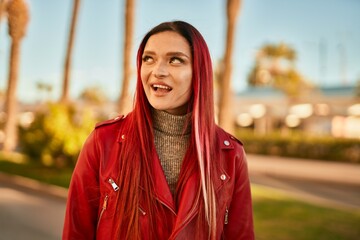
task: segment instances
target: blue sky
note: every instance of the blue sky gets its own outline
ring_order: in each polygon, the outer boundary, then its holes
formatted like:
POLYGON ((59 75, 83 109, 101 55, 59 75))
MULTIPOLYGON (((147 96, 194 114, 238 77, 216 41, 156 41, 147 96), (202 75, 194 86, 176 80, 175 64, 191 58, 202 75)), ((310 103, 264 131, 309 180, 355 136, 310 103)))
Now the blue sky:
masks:
MULTIPOLYGON (((324 86, 353 85, 360 77, 360 0, 244 0, 238 20, 233 63, 232 85, 236 93, 246 88, 246 78, 253 64, 256 51, 265 43, 276 43, 283 42, 293 47, 298 53, 296 64, 297 68, 307 79, 316 84, 324 86)), ((103 89, 111 99, 118 97, 121 88, 123 16, 124 4, 122 0, 82 0, 73 57, 71 84, 71 94, 74 98, 86 87, 95 86, 103 89)), ((26 36, 23 40, 18 90, 18 97, 23 101, 35 101, 41 99, 36 88, 36 81, 50 84, 55 88, 51 96, 55 100, 59 97, 63 75, 62 75, 72 7, 72 0, 29 0, 31 18, 26 36)), ((197 27, 207 41, 214 63, 223 56, 226 29, 225 0, 136 0, 135 40, 133 48, 133 65, 135 70, 135 53, 140 40, 148 30, 162 21, 177 20, 185 20, 197 27)), ((7 34, 7 24, 2 20, 0 28, 0 89, 5 90, 7 83, 10 40, 7 34)))

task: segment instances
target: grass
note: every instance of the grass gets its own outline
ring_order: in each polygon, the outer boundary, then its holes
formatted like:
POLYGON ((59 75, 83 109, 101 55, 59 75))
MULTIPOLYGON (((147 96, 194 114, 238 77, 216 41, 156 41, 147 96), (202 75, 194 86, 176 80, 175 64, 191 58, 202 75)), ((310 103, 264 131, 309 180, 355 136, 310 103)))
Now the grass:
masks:
MULTIPOLYGON (((300 201, 282 192, 252 184, 255 232, 257 240, 326 240, 356 240, 360 239, 360 230, 359 226, 360 220, 360 210, 347 210, 325 207, 300 201)), ((71 176, 72 169, 59 169, 47 167, 28 161, 25 157, 18 155, 5 156, 0 153, 0 172, 2 172, 24 176, 44 182, 64 187, 68 187, 71 176)))
POLYGON ((47 167, 37 162, 29 161, 26 157, 17 154, 5 155, 5 157, 3 153, 0 153, 0 172, 22 176, 41 181, 42 182, 68 188, 70 180, 73 169, 68 168, 60 169, 61 168, 47 167))
POLYGON ((310 240, 314 239, 319 240, 353 240, 360 239, 360 230, 359 226, 360 220, 360 210, 344 210, 318 206, 318 205, 306 203, 295 199, 279 191, 274 190, 255 185, 252 186, 253 197, 254 219, 256 238, 258 240, 272 239, 281 240, 310 240))

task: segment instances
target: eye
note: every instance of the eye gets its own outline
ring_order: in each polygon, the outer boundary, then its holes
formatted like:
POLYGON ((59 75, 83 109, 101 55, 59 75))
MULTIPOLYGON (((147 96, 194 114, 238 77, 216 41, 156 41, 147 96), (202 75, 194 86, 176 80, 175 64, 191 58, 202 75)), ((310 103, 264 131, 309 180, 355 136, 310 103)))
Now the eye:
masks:
POLYGON ((179 64, 184 63, 184 60, 178 57, 173 57, 170 59, 170 63, 175 64, 179 64))
POLYGON ((145 55, 144 57, 143 55, 142 61, 148 63, 152 63, 154 60, 151 56, 145 55))

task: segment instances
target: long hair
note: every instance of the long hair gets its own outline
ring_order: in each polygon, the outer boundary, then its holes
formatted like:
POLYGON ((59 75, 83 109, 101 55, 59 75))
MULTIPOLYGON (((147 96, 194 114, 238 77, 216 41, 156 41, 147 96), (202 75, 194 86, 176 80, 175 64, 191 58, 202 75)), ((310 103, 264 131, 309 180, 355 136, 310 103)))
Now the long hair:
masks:
MULTIPOLYGON (((215 156, 215 128, 213 94, 213 77, 211 60, 207 44, 198 30, 184 21, 162 22, 147 33, 140 44, 137 54, 137 81, 134 106, 134 110, 129 116, 129 126, 126 139, 123 144, 120 156, 120 172, 118 181, 122 190, 119 194, 117 207, 119 219, 119 229, 126 232, 126 239, 137 239, 140 232, 138 222, 139 218, 138 203, 141 193, 148 210, 150 231, 156 227, 156 215, 160 210, 154 199, 154 185, 152 177, 152 161, 155 151, 154 138, 152 126, 151 108, 144 91, 140 74, 144 49, 149 38, 155 34, 167 31, 173 31, 184 37, 188 42, 191 48, 193 73, 192 80, 192 93, 188 106, 188 112, 192 112, 191 123, 192 128, 189 147, 183 161, 183 166, 194 171, 198 171, 199 179, 199 196, 192 210, 198 211, 198 224, 208 231, 203 234, 212 239, 216 236, 216 204, 215 193, 212 179, 213 165, 210 158, 215 156), (144 191, 139 192, 139 183, 144 191), (135 150, 133 146, 138 146, 135 150)), ((187 179, 186 174, 180 174, 177 190, 181 195, 182 185, 187 179)), ((149 232, 149 236, 154 236, 154 232, 149 232)))

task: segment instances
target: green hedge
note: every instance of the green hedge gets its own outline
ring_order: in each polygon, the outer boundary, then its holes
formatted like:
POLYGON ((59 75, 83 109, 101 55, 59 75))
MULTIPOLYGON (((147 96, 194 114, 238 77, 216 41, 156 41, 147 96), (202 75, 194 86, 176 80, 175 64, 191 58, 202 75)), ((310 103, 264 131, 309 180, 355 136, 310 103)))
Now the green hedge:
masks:
POLYGON ((92 130, 94 128, 96 120, 90 110, 85 108, 79 109, 73 105, 55 104, 49 104, 44 111, 36 113, 35 119, 29 128, 20 128, 19 143, 21 152, 25 154, 36 161, 38 161, 47 166, 55 166, 59 167, 72 166, 75 164, 78 155, 85 140, 92 130))
POLYGON ((270 155, 282 156, 298 158, 303 158, 333 161, 345 162, 360 163, 360 139, 354 139, 336 138, 328 136, 313 136, 298 132, 292 132, 285 135, 277 132, 264 135, 257 135, 248 130, 241 129, 237 131, 237 137, 243 142, 247 153, 270 155))

